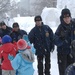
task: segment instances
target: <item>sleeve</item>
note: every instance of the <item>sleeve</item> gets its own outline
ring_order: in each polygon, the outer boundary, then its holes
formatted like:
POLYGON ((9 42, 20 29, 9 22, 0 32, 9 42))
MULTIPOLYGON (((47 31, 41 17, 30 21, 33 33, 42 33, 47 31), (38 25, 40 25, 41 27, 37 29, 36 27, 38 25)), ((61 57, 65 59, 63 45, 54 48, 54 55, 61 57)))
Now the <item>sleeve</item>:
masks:
POLYGON ((34 30, 32 29, 29 34, 28 36, 30 43, 34 43, 34 38, 35 34, 34 36, 34 30))
POLYGON ((54 49, 54 39, 53 41, 54 37, 54 34, 51 28, 48 26, 48 28, 50 35, 51 47, 52 52, 54 49))
POLYGON ((60 26, 59 26, 56 31, 54 37, 54 44, 59 47, 60 46, 62 46, 64 41, 60 38, 60 26))
POLYGON ((21 30, 23 33, 23 35, 27 35, 27 32, 25 30, 21 30))
POLYGON ((0 49, 0 65, 2 61, 2 55, 3 51, 1 46, 0 49))
POLYGON ((31 50, 34 55, 36 53, 36 49, 35 49, 33 44, 30 44, 30 42, 29 42, 29 46, 31 46, 31 50))
POLYGON ((21 58, 18 53, 15 58, 11 61, 11 64, 14 70, 17 70, 20 66, 21 62, 21 58))

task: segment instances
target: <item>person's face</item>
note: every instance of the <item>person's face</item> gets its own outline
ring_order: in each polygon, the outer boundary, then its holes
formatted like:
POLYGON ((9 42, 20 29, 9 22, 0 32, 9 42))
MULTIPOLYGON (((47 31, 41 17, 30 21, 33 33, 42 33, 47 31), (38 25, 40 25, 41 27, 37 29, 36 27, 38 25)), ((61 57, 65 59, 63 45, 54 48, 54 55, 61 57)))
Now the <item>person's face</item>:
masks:
POLYGON ((18 31, 19 29, 19 27, 13 27, 14 31, 18 31))
POLYGON ((34 23, 38 26, 41 26, 42 25, 42 21, 37 21, 34 23))
POLYGON ((1 27, 2 29, 6 29, 6 25, 2 25, 1 27))
POLYGON ((63 19, 66 24, 70 24, 71 20, 71 17, 69 16, 65 16, 63 19))

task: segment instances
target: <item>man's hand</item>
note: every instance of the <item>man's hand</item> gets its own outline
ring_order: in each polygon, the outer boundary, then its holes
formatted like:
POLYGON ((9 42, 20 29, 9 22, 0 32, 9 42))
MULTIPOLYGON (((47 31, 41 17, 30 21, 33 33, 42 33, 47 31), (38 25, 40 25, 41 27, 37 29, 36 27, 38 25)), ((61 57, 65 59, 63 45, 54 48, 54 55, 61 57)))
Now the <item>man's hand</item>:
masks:
POLYGON ((66 33, 63 31, 61 31, 60 34, 60 38, 64 39, 66 37, 66 33))

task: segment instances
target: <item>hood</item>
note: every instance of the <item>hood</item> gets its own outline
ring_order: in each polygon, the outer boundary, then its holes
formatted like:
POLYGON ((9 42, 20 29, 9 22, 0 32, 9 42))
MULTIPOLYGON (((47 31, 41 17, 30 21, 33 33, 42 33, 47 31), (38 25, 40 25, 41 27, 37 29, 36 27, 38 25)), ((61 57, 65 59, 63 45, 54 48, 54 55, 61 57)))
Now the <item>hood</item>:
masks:
POLYGON ((62 17, 60 17, 60 21, 62 26, 65 30, 69 30, 70 32, 71 29, 71 25, 73 24, 69 23, 71 24, 67 24, 63 21, 62 17))
POLYGON ((30 62, 34 62, 34 55, 31 51, 30 49, 27 49, 21 53, 23 58, 28 61, 30 62))
POLYGON ((12 43, 5 43, 7 44, 3 44, 2 48, 4 52, 9 53, 11 51, 12 51, 13 48, 12 43))

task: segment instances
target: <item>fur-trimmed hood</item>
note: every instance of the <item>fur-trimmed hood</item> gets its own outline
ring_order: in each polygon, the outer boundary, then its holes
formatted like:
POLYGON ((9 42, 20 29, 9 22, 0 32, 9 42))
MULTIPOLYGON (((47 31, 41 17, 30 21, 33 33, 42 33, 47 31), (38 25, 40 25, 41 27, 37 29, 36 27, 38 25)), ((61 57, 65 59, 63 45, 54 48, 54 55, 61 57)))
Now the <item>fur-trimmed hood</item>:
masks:
POLYGON ((26 49, 25 51, 21 52, 23 58, 28 61, 33 62, 34 62, 34 55, 31 51, 31 49, 26 49))

